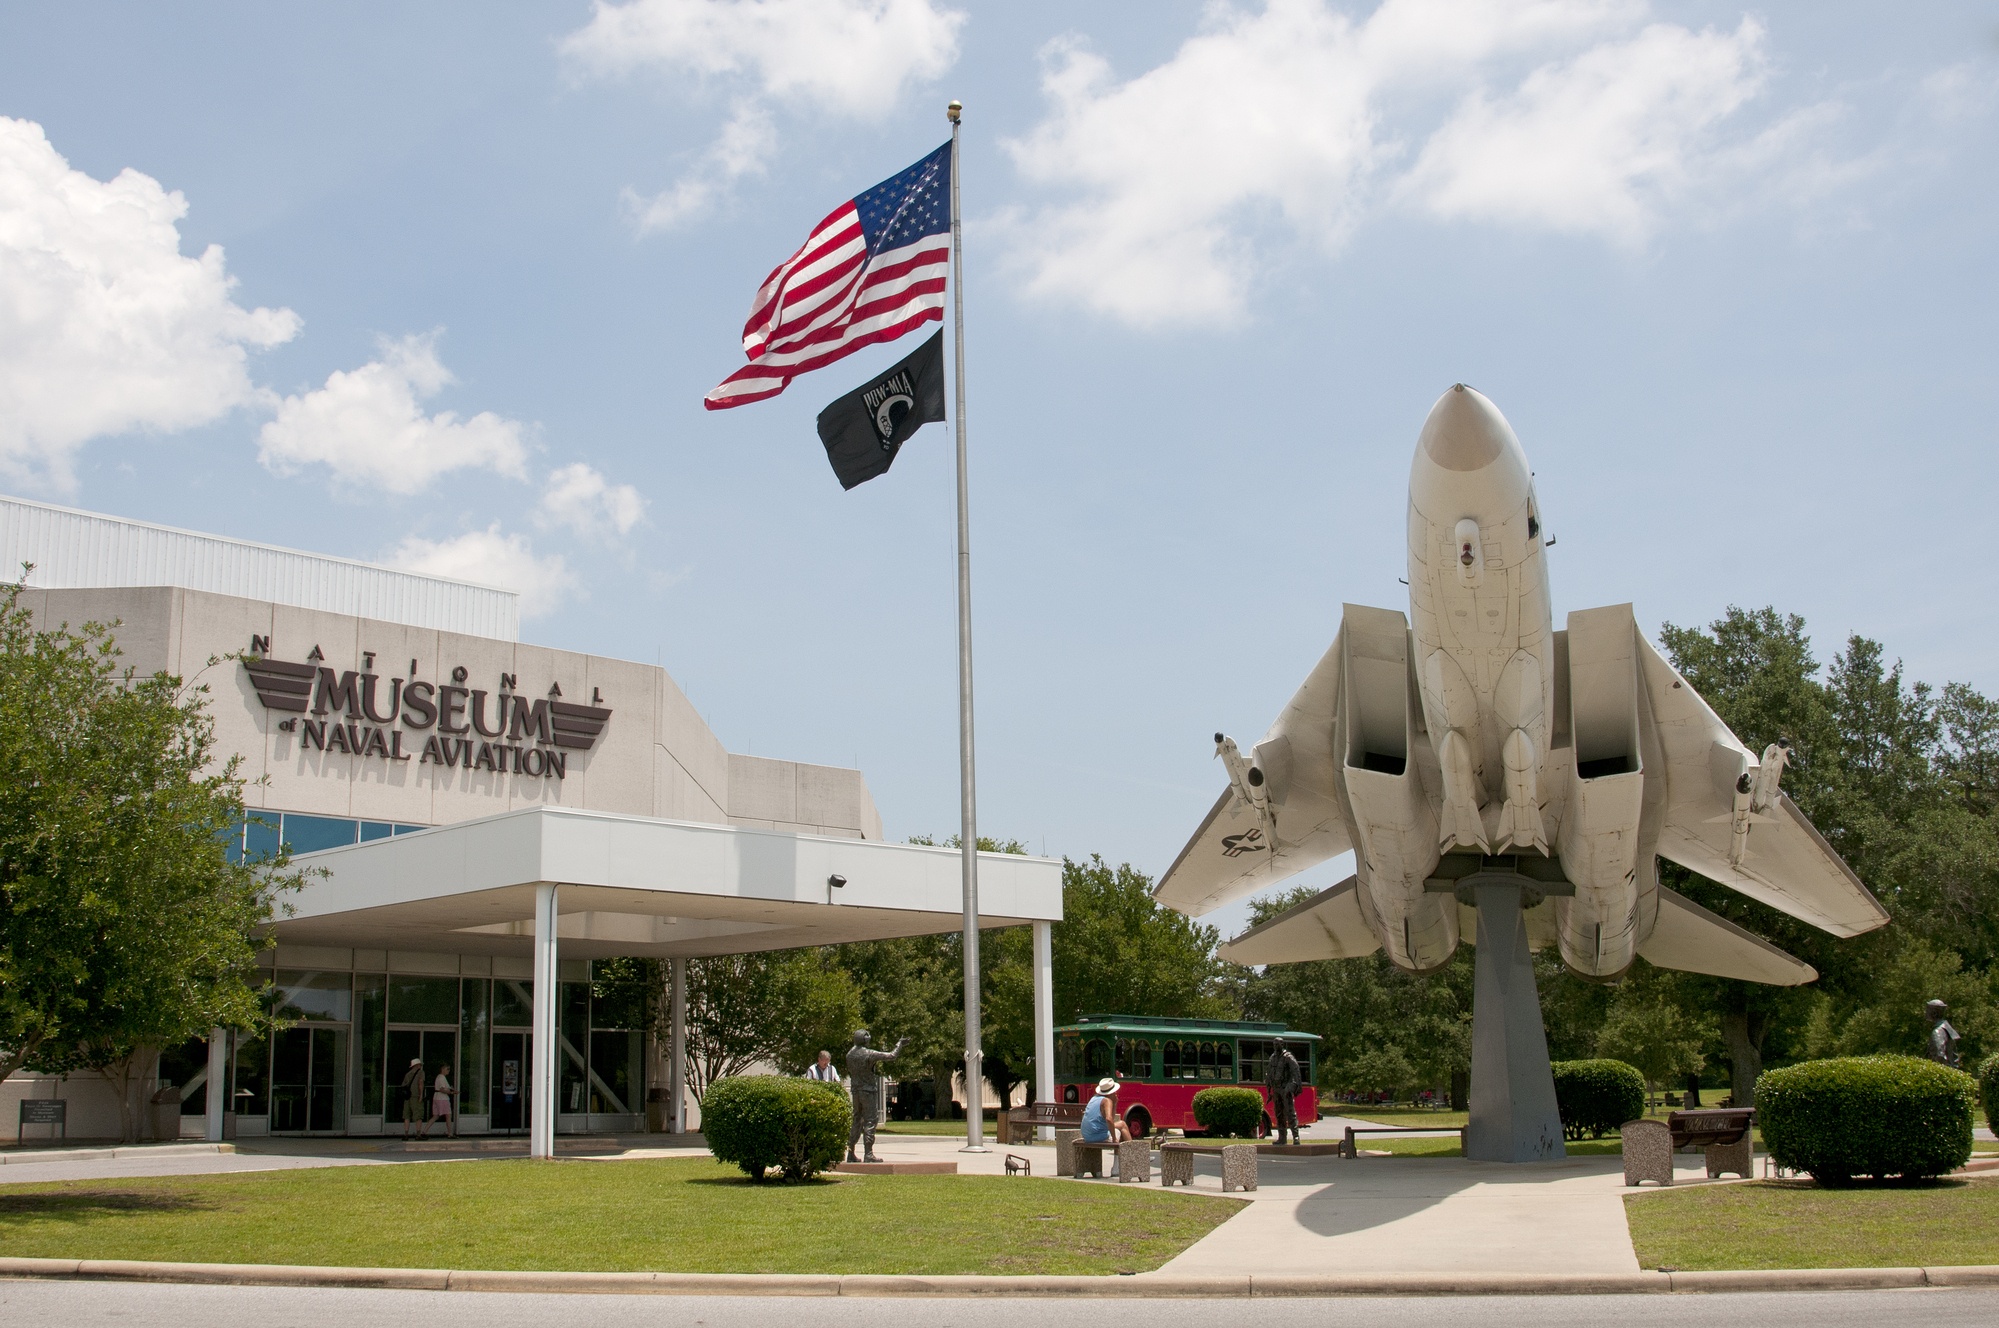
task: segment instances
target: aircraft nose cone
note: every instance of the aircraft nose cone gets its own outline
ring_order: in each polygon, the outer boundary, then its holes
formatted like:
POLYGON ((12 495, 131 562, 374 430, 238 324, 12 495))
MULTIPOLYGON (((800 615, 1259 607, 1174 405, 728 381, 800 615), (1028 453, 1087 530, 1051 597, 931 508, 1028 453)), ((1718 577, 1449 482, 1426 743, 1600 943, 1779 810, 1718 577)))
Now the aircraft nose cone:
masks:
POLYGON ((1479 392, 1459 383, 1441 395, 1429 414, 1419 438, 1419 447, 1435 465, 1451 471, 1470 472, 1486 469, 1505 451, 1511 429, 1496 407, 1479 392))

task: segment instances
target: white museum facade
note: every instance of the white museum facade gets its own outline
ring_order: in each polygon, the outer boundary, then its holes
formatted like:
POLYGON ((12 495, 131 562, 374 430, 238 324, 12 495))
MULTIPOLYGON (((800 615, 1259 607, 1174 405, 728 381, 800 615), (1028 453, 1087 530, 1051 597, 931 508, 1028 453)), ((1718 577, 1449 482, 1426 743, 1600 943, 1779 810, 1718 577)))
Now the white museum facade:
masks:
MULTIPOLYGON (((500 589, 0 497, 0 563, 35 565, 21 599, 41 625, 113 621, 126 664, 207 684, 219 752, 240 756, 250 817, 230 851, 255 855, 285 842, 317 874, 286 900, 264 958, 284 1027, 272 1034, 216 1029, 204 1046, 166 1049, 148 1089, 150 1132, 216 1139, 262 1135, 374 1135, 400 1132, 402 1071, 413 1059, 450 1072, 460 1133, 525 1133, 537 1154, 552 1151, 555 1134, 683 1129, 690 1103, 681 1078, 687 959, 960 930, 962 861, 957 850, 890 844, 861 771, 729 752, 663 668, 519 641, 517 597, 500 589), (606 999, 591 981, 591 965, 624 955, 668 960, 673 1018, 667 1038, 649 1038, 630 1003, 606 999)), ((1061 916, 1060 862, 1018 855, 979 854, 981 927, 1032 926, 1038 1080, 1053 1068, 1049 926, 1061 916)), ((0 1140, 32 1142, 51 1131, 20 1124, 22 1099, 62 1099, 69 1138, 117 1135, 118 1101, 102 1076, 17 1074, 0 1086, 0 1140)))

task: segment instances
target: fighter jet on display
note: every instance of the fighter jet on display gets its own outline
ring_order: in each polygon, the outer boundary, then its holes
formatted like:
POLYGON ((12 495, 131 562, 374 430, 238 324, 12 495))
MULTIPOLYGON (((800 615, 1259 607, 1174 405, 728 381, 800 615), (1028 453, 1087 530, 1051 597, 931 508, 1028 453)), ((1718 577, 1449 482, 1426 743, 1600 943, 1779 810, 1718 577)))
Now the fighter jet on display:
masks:
POLYGON ((1262 740, 1246 751, 1215 735, 1230 784, 1154 892, 1159 901, 1194 916, 1352 849, 1355 875, 1229 942, 1220 954, 1247 965, 1359 956, 1381 948, 1398 967, 1422 974, 1445 965, 1487 901, 1477 887, 1513 882, 1529 947, 1557 946, 1569 970, 1597 981, 1617 978, 1640 956, 1661 967, 1781 985, 1812 981, 1813 968, 1659 884, 1660 856, 1842 938, 1884 926, 1889 915, 1778 786, 1788 747, 1751 752, 1638 630, 1629 604, 1570 612, 1563 631, 1552 624, 1542 521, 1528 464, 1514 431, 1489 399, 1460 383, 1433 406, 1415 448, 1408 502, 1409 613, 1347 604, 1333 643, 1262 740))

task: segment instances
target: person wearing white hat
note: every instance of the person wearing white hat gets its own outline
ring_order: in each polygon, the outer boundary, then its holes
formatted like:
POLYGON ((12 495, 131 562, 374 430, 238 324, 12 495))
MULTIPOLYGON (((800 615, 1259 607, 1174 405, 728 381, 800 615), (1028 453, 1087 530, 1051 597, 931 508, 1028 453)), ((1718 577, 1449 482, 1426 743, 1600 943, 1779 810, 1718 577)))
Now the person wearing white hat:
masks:
POLYGON ((1120 1085, 1116 1078, 1107 1076, 1098 1083, 1095 1094, 1084 1109, 1081 1125, 1080 1143, 1125 1143, 1130 1137, 1129 1131, 1117 1110, 1116 1098, 1120 1085))
POLYGON ((400 1085, 403 1096, 402 1110, 403 1136, 405 1140, 410 1139, 420 1125, 427 1135, 428 1127, 424 1113, 425 1081, 424 1067, 421 1058, 412 1058, 400 1085))

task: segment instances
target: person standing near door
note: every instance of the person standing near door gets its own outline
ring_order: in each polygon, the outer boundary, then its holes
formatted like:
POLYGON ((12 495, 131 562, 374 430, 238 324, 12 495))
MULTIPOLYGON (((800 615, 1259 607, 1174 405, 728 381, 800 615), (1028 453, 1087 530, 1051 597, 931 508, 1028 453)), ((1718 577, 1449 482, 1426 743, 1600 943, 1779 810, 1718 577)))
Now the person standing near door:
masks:
POLYGON ((430 1126, 441 1119, 447 1127, 447 1137, 455 1138, 455 1116, 452 1100, 457 1093, 451 1083, 449 1065, 441 1067, 432 1085, 431 1116, 424 1126, 424 1137, 429 1138, 430 1126))
MULTIPOLYGON (((424 1122, 423 1109, 425 1093, 424 1067, 420 1058, 413 1058, 401 1081, 403 1136, 405 1140, 411 1139, 417 1126, 424 1122)), ((426 1136, 429 1129, 425 1123, 426 1136)))

